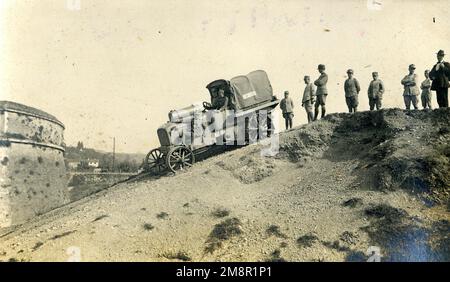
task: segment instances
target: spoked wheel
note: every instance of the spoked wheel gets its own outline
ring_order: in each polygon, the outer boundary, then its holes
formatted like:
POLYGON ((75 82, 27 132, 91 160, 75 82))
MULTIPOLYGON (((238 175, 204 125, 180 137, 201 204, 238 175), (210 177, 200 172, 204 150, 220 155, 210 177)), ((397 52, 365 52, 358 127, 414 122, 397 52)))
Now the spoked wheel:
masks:
POLYGON ((267 114, 258 116, 258 139, 261 140, 265 139, 271 136, 272 132, 272 120, 270 114, 270 113, 267 114))
POLYGON ((275 129, 272 119, 272 113, 270 112, 265 113, 255 112, 250 115, 250 116, 246 118, 245 127, 245 136, 247 144, 251 144, 255 143, 259 140, 262 140, 271 137, 275 129))
POLYGON ((258 139, 258 132, 259 126, 258 117, 257 113, 253 113, 247 118, 246 119, 245 127, 246 139, 247 143, 250 144, 256 143, 258 139))
POLYGON ((165 156, 164 155, 159 148, 150 151, 147 155, 145 159, 145 161, 146 171, 155 174, 159 174, 166 170, 165 156))
POLYGON ((195 158, 193 152, 188 148, 184 146, 178 146, 173 148, 172 148, 167 155, 166 159, 166 163, 167 167, 168 168, 173 172, 175 172, 179 170, 184 170, 189 168, 192 167, 193 163, 195 162, 195 158))

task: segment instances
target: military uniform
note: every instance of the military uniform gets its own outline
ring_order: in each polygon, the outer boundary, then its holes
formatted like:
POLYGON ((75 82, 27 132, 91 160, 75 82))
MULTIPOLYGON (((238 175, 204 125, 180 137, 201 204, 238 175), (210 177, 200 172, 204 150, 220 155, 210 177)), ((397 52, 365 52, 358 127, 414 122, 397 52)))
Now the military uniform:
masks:
POLYGON ((356 111, 358 104, 358 95, 360 91, 360 87, 359 83, 357 79, 352 77, 347 79, 344 84, 345 97, 348 108, 350 113, 352 112, 356 112, 356 111))
POLYGON ((316 95, 317 97, 315 105, 317 108, 320 104, 320 106, 324 106, 326 102, 326 97, 328 94, 326 85, 328 80, 328 77, 326 73, 324 73, 319 76, 319 78, 313 84, 317 86, 316 95))
POLYGON ((292 99, 288 97, 287 98, 283 98, 280 103, 280 107, 282 111, 283 117, 285 120, 285 125, 286 129, 291 128, 292 128, 292 120, 294 115, 293 112, 294 105, 292 99))
POLYGON ((380 79, 376 79, 371 81, 368 90, 368 94, 370 110, 372 111, 376 107, 377 110, 381 109, 382 105, 382 97, 385 89, 383 83, 380 79))
POLYGON ((432 109, 431 100, 432 99, 431 86, 432 83, 430 79, 428 78, 422 82, 420 87, 422 91, 421 96, 421 100, 423 108, 425 109, 427 108, 432 109))
POLYGON ((313 84, 312 83, 308 83, 305 88, 302 100, 302 105, 305 109, 307 115, 308 123, 312 122, 314 120, 313 105, 315 101, 315 89, 313 84))
MULTIPOLYGON (((318 117, 318 109, 320 105, 322 108, 322 113, 321 117, 324 117, 326 112, 325 108, 326 100, 328 94, 327 87, 328 76, 324 71, 319 77, 318 79, 314 81, 314 85, 318 86, 317 87, 316 93, 315 110, 315 115, 314 119, 315 121, 318 117)), ((323 67, 323 71, 326 68, 322 65, 319 65, 319 69, 323 67)))
POLYGON ((407 109, 409 110, 412 102, 414 109, 418 109, 418 101, 417 97, 419 94, 419 89, 417 85, 417 74, 408 74, 402 79, 401 84, 404 85, 404 90, 403 95, 406 108, 407 109))

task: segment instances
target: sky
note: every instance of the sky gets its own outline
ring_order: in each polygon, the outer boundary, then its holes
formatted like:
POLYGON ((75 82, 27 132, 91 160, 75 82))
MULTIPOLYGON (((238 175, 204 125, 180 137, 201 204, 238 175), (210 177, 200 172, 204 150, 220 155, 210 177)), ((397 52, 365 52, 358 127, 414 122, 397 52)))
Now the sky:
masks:
POLYGON ((303 76, 308 74, 314 79, 318 78, 317 64, 325 64, 329 75, 327 109, 329 113, 347 111, 343 88, 347 68, 352 68, 361 85, 360 110, 368 110, 367 88, 370 82, 372 71, 378 71, 387 88, 383 102, 385 107, 403 107, 401 79, 407 74, 409 64, 414 63, 421 82, 425 68, 431 68, 436 60, 436 53, 440 48, 450 53, 450 0, 377 0, 381 5, 368 5, 373 1, 359 0, 327 1, 323 0, 239 0, 220 1, 216 0, 28 0, 1 0, 0 8, 0 100, 9 100, 41 109, 55 116, 66 125, 65 140, 67 145, 73 145, 82 140, 85 146, 108 151, 112 151, 112 137, 116 138, 117 152, 145 153, 159 145, 155 129, 168 120, 169 110, 182 108, 196 102, 209 101, 209 95, 205 86, 211 81, 222 78, 227 79, 259 69, 265 69, 278 98, 288 89, 295 103, 294 126, 306 123, 306 116, 300 102, 304 87, 303 76))

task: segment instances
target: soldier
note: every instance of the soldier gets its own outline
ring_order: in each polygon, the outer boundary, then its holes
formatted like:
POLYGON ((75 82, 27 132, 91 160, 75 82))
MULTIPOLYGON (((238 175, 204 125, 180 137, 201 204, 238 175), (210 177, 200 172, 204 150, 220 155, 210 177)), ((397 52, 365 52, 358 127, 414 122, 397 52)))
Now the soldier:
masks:
POLYGON ((424 73, 424 75, 426 79, 422 82, 420 87, 422 91, 421 96, 421 100, 423 108, 425 109, 427 108, 432 109, 431 100, 432 99, 431 86, 432 83, 429 77, 429 70, 425 70, 424 73))
POLYGON ((280 103, 280 107, 282 111, 283 117, 285 120, 285 125, 287 131, 290 128, 292 128, 292 120, 294 115, 293 112, 294 105, 292 100, 289 96, 289 92, 287 91, 284 92, 284 97, 281 101, 280 103))
POLYGON ((326 85, 328 80, 328 76, 325 72, 325 65, 321 64, 318 65, 318 70, 320 74, 319 78, 313 84, 317 86, 316 96, 314 120, 317 120, 319 110, 319 106, 323 107, 322 108, 321 118, 325 117, 326 111, 326 110, 325 106, 327 94, 328 94, 326 85))
POLYGON ((401 80, 401 84, 404 85, 404 91, 403 95, 406 108, 408 111, 410 108, 412 102, 414 109, 418 109, 418 104, 417 97, 419 94, 419 89, 417 85, 417 76, 414 72, 415 70, 415 66, 416 65, 413 64, 409 65, 409 74, 407 75, 401 80))
POLYGON ((213 108, 217 109, 218 110, 222 110, 227 109, 228 103, 228 97, 225 96, 225 94, 224 89, 220 88, 218 91, 217 97, 214 99, 213 104, 213 108))
POLYGON ((312 122, 314 119, 313 107, 315 100, 315 89, 314 85, 310 82, 310 77, 305 75, 304 79, 305 85, 306 83, 302 100, 302 105, 305 109, 307 115, 308 123, 312 122))
POLYGON ((430 72, 430 78, 432 81, 431 91, 432 90, 436 91, 437 100, 439 107, 448 107, 448 89, 450 85, 449 83, 450 77, 450 63, 444 62, 443 57, 444 59, 445 54, 443 50, 438 50, 437 57, 438 63, 435 64, 430 72))
POLYGON ((353 73, 354 73, 352 69, 349 69, 347 72, 348 77, 349 78, 345 80, 344 86, 345 96, 346 103, 348 107, 350 113, 355 112, 357 111, 358 103, 358 95, 360 91, 360 87, 359 83, 357 79, 353 77, 353 73))
POLYGON ((368 94, 370 110, 372 111, 376 107, 377 110, 380 110, 382 106, 382 97, 385 89, 384 86, 383 82, 378 78, 378 72, 373 72, 372 75, 373 79, 370 83, 368 90, 368 94))

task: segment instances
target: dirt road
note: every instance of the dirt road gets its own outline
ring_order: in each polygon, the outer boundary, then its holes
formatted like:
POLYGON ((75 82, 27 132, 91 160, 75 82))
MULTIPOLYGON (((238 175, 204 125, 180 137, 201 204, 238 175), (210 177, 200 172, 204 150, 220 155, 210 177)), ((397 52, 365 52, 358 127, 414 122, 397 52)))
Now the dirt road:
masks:
POLYGON ((253 145, 225 153, 198 163, 190 171, 157 179, 147 178, 120 184, 42 216, 33 221, 0 236, 0 260, 49 261, 64 261, 78 259, 85 261, 348 261, 366 261, 370 256, 365 252, 379 249, 383 261, 450 261, 449 165, 450 110, 442 110, 405 112, 397 109, 373 113, 341 114, 328 115, 326 119, 280 134, 280 153, 275 157, 260 157, 261 145, 253 145))

